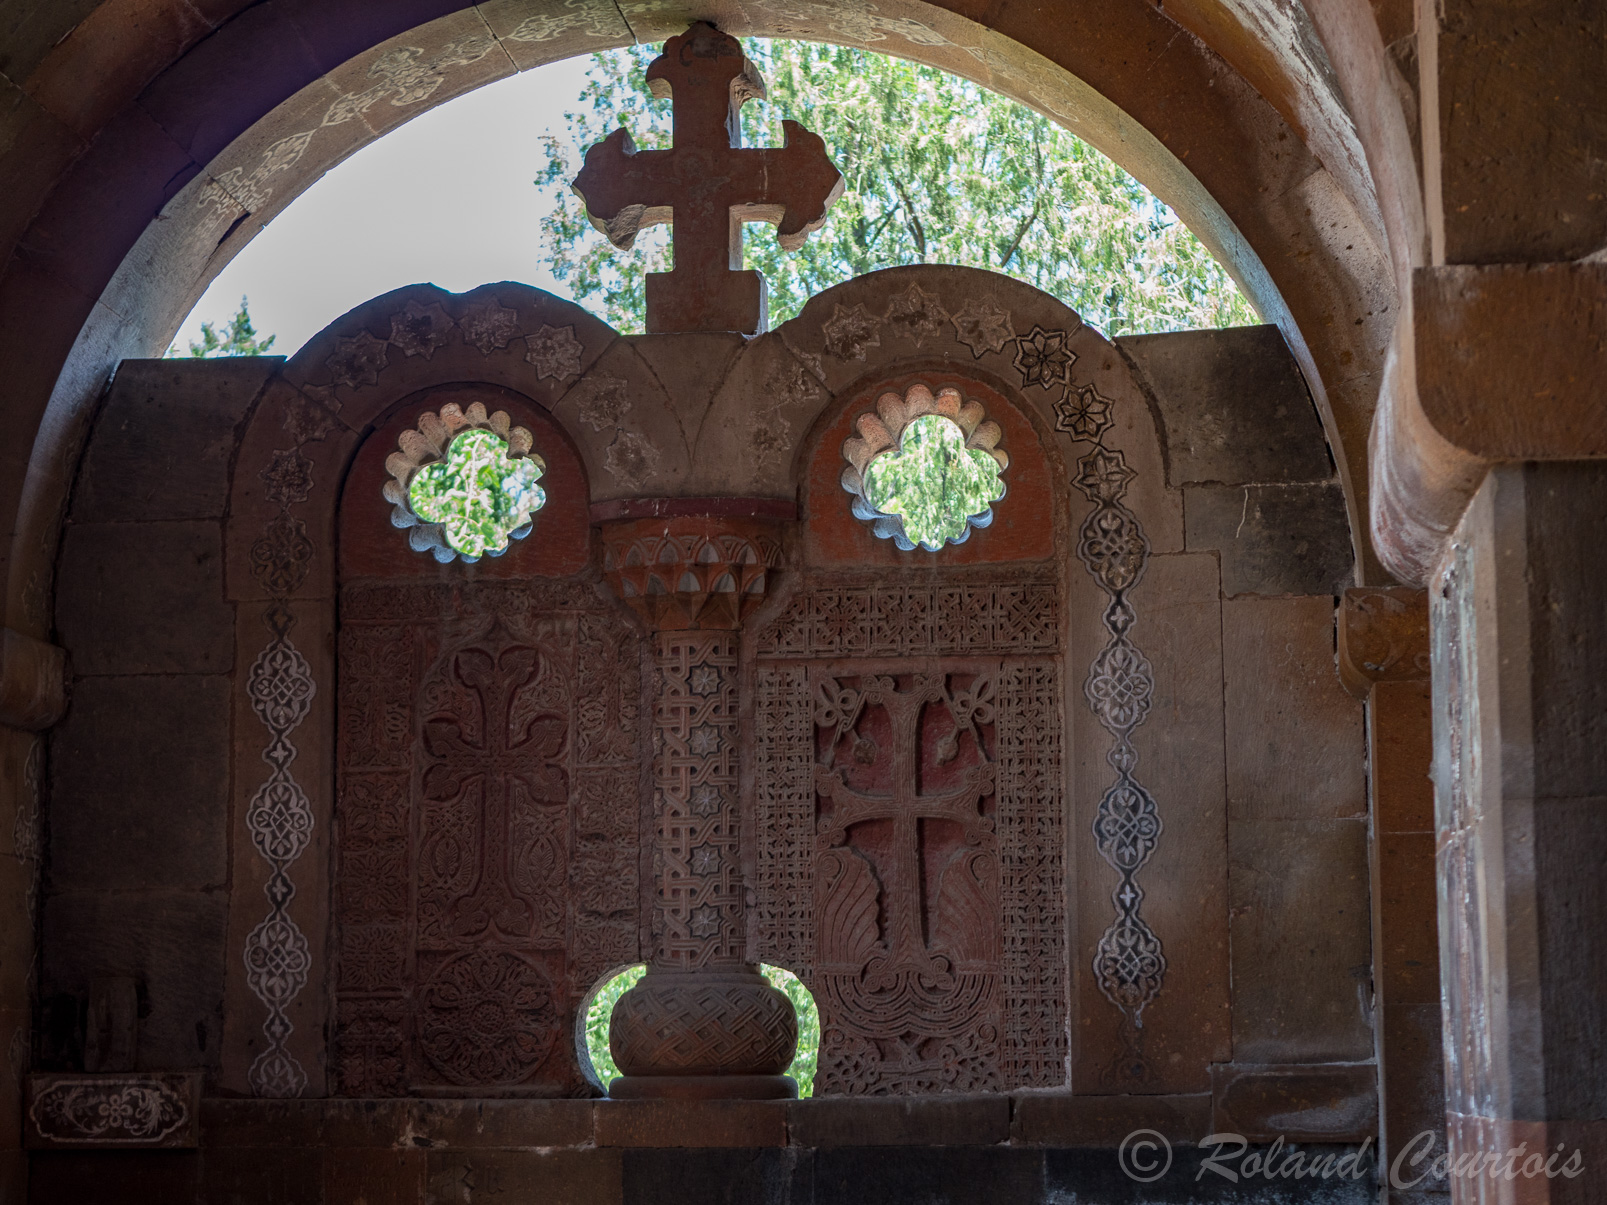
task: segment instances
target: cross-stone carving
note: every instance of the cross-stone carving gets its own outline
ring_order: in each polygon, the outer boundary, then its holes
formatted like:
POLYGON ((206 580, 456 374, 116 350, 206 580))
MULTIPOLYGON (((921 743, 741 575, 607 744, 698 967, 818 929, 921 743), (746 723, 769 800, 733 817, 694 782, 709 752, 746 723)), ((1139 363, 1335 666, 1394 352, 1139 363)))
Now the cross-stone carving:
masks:
POLYGON ((658 224, 673 224, 674 269, 668 273, 650 273, 646 280, 646 328, 649 333, 722 331, 759 334, 765 327, 765 283, 757 271, 741 269, 744 221, 776 223, 779 244, 794 251, 819 227, 845 185, 821 138, 792 121, 783 121, 785 140, 782 148, 742 148, 739 109, 746 100, 764 97, 764 82, 735 39, 699 21, 668 42, 645 76, 654 96, 673 99, 673 147, 667 150, 639 151, 623 127, 588 150, 583 168, 572 184, 593 222, 617 248, 630 249, 639 230, 658 224))

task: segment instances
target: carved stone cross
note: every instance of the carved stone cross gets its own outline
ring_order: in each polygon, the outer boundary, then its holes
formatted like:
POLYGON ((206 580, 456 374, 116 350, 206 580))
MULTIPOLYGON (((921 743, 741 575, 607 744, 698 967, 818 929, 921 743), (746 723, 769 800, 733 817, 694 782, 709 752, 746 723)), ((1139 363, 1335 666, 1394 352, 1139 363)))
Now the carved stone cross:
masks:
POLYGON ((710 331, 762 332, 765 325, 765 284, 758 271, 742 270, 742 222, 774 222, 781 247, 795 251, 821 224, 845 185, 819 136, 787 120, 782 148, 741 148, 739 109, 745 100, 764 97, 763 81, 735 39, 700 21, 684 33, 668 40, 661 55, 649 66, 645 77, 654 96, 673 99, 673 147, 667 150, 639 151, 623 127, 588 150, 583 168, 573 183, 593 222, 617 248, 630 249, 639 229, 662 223, 673 224, 674 271, 646 276, 646 329, 651 333, 710 331))

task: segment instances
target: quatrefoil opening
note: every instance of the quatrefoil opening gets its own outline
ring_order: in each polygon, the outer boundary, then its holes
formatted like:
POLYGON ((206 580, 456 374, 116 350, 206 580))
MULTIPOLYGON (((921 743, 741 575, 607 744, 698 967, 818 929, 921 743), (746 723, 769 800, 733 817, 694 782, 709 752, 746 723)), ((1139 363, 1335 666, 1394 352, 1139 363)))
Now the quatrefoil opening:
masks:
POLYGON ((547 469, 542 458, 532 450, 533 436, 528 429, 513 425, 506 411, 487 412, 483 404, 475 401, 465 409, 452 402, 420 417, 418 426, 401 434, 398 449, 387 458, 384 497, 393 505, 391 524, 409 532, 409 543, 415 550, 429 553, 442 564, 458 559, 474 564, 482 556, 500 556, 531 531, 534 513, 546 503, 545 491, 536 483, 547 469))
POLYGON ((860 415, 855 423, 857 434, 844 441, 842 485, 851 496, 853 515, 868 522, 877 538, 891 539, 902 551, 912 551, 918 546, 932 552, 966 541, 972 529, 987 527, 993 520, 993 506, 1007 491, 1001 475, 1010 461, 998 444, 1003 433, 996 422, 986 419, 982 405, 950 385, 934 393, 925 384, 915 383, 902 396, 889 390, 878 398, 875 410, 860 415))

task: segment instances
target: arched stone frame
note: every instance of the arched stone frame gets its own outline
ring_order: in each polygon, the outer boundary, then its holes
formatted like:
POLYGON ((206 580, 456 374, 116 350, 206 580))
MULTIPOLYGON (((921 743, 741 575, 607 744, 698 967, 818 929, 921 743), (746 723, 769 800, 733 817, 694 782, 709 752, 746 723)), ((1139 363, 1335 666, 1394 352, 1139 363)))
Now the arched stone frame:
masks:
MULTIPOLYGON (((104 371, 122 356, 158 350, 192 299, 253 231, 333 162, 416 110, 519 67, 675 30, 680 14, 637 12, 628 31, 613 9, 512 5, 495 13, 461 10, 409 29, 412 14, 361 14, 354 11, 302 29, 293 17, 228 21, 198 46, 206 26, 189 26, 176 40, 182 56, 65 181, 36 235, 65 256, 11 273, 6 312, 32 367, 13 373, 27 431, 42 423, 26 480, 18 473, 12 504, 22 507, 8 580, 8 623, 43 636, 55 521, 86 411, 104 371), (239 214, 217 227, 212 218, 232 204, 239 214), (293 53, 264 52, 286 38, 299 48, 293 53), (212 94, 225 85, 239 92, 227 105, 212 94), (116 214, 74 222, 109 205, 116 214)), ((1007 14, 995 31, 935 7, 909 5, 870 13, 819 5, 725 15, 731 33, 815 36, 889 50, 967 74, 1048 111, 1124 163, 1177 208, 1228 263, 1295 348, 1325 417, 1354 519, 1364 508, 1359 477, 1374 387, 1391 321, 1393 290, 1379 255, 1377 204, 1351 128, 1310 27, 1284 32, 1285 15, 1247 16, 1230 30, 1196 8, 1167 9, 1216 52, 1148 5, 1100 6, 1095 25, 1069 11, 1048 22, 1007 14)), ((107 22, 87 22, 53 56, 46 74, 72 79, 78 54, 101 54, 107 22)), ((90 127, 135 92, 114 76, 90 127)), ((1364 550, 1360 578, 1377 576, 1364 550)))
MULTIPOLYGON (((457 296, 424 286, 379 297, 333 323, 272 377, 256 401, 241 436, 231 488, 225 548, 225 589, 238 614, 237 663, 246 669, 235 705, 233 887, 220 1089, 244 1095, 325 1095, 332 1091, 325 1026, 333 1021, 330 936, 331 846, 336 764, 336 656, 340 498, 366 439, 396 439, 396 431, 384 431, 417 395, 447 400, 459 385, 525 406, 533 420, 561 430, 563 418, 547 414, 615 338, 613 332, 578 308, 526 286, 498 284, 457 296), (280 762, 295 780, 275 810, 253 806, 263 787, 280 777, 280 762), (267 836, 294 831, 294 856, 271 858, 267 836), (435 338, 417 339, 419 313, 435 338)), ((385 447, 369 475, 372 565, 399 560, 421 574, 448 579, 505 580, 528 572, 541 546, 523 541, 511 555, 476 566, 442 565, 408 547, 406 534, 391 527, 381 488, 385 447)), ((585 480, 594 469, 583 463, 579 497, 566 500, 578 535, 564 567, 601 607, 625 615, 601 588, 592 560, 585 480)), ((586 460, 585 447, 576 445, 570 459, 586 460)), ((638 868, 644 893, 651 878, 638 868)))
MULTIPOLYGON (((1049 496, 1058 530, 1057 588, 1064 600, 1063 634, 1052 639, 1061 674, 1065 821, 1068 1072, 1038 1084, 1068 1083, 1076 1093, 1207 1091, 1211 1064, 1232 1058, 1228 1035, 1226 812, 1222 784, 1220 631, 1217 570, 1214 556, 1184 553, 1181 496, 1166 486, 1161 439, 1147 398, 1118 351, 1054 299, 1009 278, 964 269, 916 267, 872 273, 821 294, 795 319, 754 344, 749 354, 769 358, 765 380, 799 382, 799 402, 773 406, 771 427, 742 426, 735 394, 719 391, 712 420, 729 397, 730 420, 705 424, 717 460, 729 461, 787 431, 803 510, 794 549, 800 570, 748 625, 746 697, 759 709, 778 706, 798 685, 760 679, 753 661, 790 609, 813 607, 812 584, 865 564, 885 575, 910 565, 985 568, 1010 539, 1012 495, 1006 495, 994 527, 940 553, 900 553, 862 527, 838 481, 841 434, 884 381, 976 381, 1017 412, 1011 452, 1035 439, 1055 466, 1049 496), (1113 902, 1124 882, 1094 837, 1102 801, 1118 783, 1107 757, 1124 741, 1139 754, 1133 780, 1152 796, 1167 832, 1132 873, 1137 886, 1165 881, 1169 889, 1139 910, 1165 951, 1165 981, 1157 995, 1140 982, 1122 1006, 1121 986, 1097 982, 1096 958, 1123 915, 1113 902), (1087 692, 1097 662, 1119 636, 1105 622, 1113 599, 1100 557, 1077 559, 1081 528, 1096 511, 1119 512, 1143 532, 1142 578, 1118 584, 1137 618, 1129 632, 1149 676, 1145 697, 1169 720, 1109 727, 1087 692), (1043 351, 1046 341, 1067 353, 1064 376, 1045 389, 1024 350, 1043 351), (1090 390, 1109 406, 1107 424, 1080 422, 1076 408, 1055 405, 1090 390), (837 513, 845 547, 822 541, 814 517, 821 506, 837 513), (1117 490, 1079 491, 1107 462, 1117 464, 1117 490), (1064 427, 1094 434, 1078 440, 1064 427)), ((764 856, 750 837, 747 872, 758 902, 749 919, 752 956, 790 966, 808 979, 810 919, 781 900, 806 872, 796 834, 764 856)), ((786 779, 813 750, 779 748, 788 724, 753 733, 754 777, 745 785, 746 833, 814 812, 812 791, 786 779), (766 759, 785 767, 777 780, 766 759)), ((798 647, 800 655, 840 655, 843 649, 798 647)), ((1014 503, 1031 506, 1033 490, 1017 490, 1014 503)), ((910 647, 882 648, 885 655, 908 656, 910 647)))

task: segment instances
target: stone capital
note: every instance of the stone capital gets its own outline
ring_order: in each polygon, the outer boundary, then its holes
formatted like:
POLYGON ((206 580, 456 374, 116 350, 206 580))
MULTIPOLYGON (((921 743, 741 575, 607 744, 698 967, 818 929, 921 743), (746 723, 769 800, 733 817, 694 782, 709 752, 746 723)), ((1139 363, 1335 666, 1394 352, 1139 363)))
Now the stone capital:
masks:
POLYGON ((1607 458, 1607 409, 1600 405, 1600 382, 1607 377, 1607 263, 1567 263, 1456 265, 1420 268, 1413 272, 1409 306, 1402 313, 1389 354, 1371 437, 1371 526, 1374 543, 1384 564, 1402 580, 1422 584, 1439 560, 1471 498, 1492 464, 1516 461, 1607 458))
POLYGON ((1337 630, 1339 675, 1346 688, 1358 698, 1366 700, 1374 685, 1385 682, 1424 682, 1430 678, 1429 616, 1426 590, 1399 588, 1358 588, 1346 590, 1341 602, 1337 630))
POLYGON ((7 628, 0 635, 0 724, 27 731, 40 731, 53 726, 66 711, 66 654, 64 649, 7 628))
POLYGON ((774 519, 716 513, 712 514, 620 519, 603 523, 604 577, 619 598, 654 631, 736 630, 763 600, 782 564, 782 546, 774 519))

